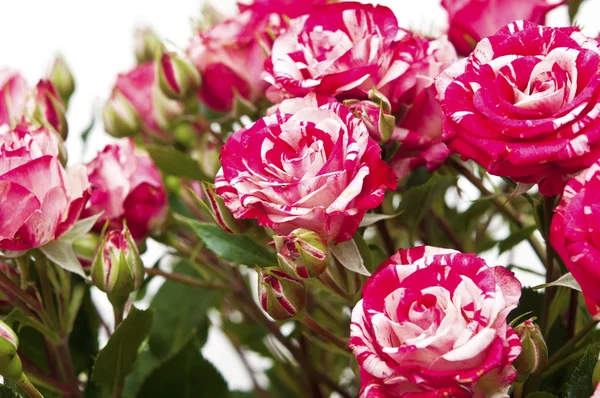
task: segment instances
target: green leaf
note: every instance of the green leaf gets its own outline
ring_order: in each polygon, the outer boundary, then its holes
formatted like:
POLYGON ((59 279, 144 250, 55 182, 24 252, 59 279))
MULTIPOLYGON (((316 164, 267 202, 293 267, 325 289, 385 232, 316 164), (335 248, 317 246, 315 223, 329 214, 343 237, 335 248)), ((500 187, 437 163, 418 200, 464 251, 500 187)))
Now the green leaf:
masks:
POLYGON ((594 368, 598 360, 598 355, 600 351, 598 347, 594 348, 589 345, 583 357, 580 361, 567 384, 567 398, 576 398, 591 397, 594 392, 594 386, 592 382, 592 376, 594 368))
POLYGON ((358 232, 356 232, 353 237, 353 239, 357 247, 364 262, 364 265, 368 272, 373 272, 377 265, 374 265, 368 243, 367 243, 362 235, 358 232))
POLYGON ((432 206, 435 199, 443 198, 445 191, 456 182, 456 178, 452 176, 442 176, 438 174, 434 174, 423 184, 408 190, 402 194, 401 202, 398 211, 402 212, 398 218, 402 223, 410 228, 410 234, 414 237, 418 229, 420 222, 432 206))
POLYGON ((154 356, 149 350, 144 350, 139 353, 132 372, 126 379, 123 394, 124 396, 133 397, 135 396, 149 375, 157 368, 160 363, 159 359, 154 356))
MULTIPOLYGON (((149 341, 150 349, 157 357, 162 358, 179 349, 181 345, 186 343, 191 333, 195 332, 204 341, 207 335, 209 323, 207 312, 217 294, 214 290, 199 289, 171 281, 166 281, 155 295, 150 306, 154 311, 154 320, 149 341)), ((196 276, 195 271, 189 263, 182 261, 174 269, 175 273, 191 276, 196 276)))
POLYGON ((546 328, 543 334, 547 336, 552 326, 559 316, 566 308, 569 302, 571 289, 562 286, 558 288, 558 289, 550 305, 548 314, 548 318, 546 328))
POLYGON ((77 314, 72 332, 69 337, 69 345, 74 366, 78 374, 82 372, 88 373, 93 368, 94 360, 98 353, 99 348, 98 337, 98 333, 101 323, 96 309, 92 301, 89 289, 88 288, 83 299, 80 310, 77 314))
POLYGON ((529 287, 522 288, 522 292, 518 307, 509 313, 507 320, 511 322, 518 317, 523 314, 528 313, 528 317, 541 317, 541 310, 543 299, 543 295, 539 292, 533 290, 529 287))
POLYGON ((152 324, 153 313, 152 309, 144 310, 139 310, 132 306, 128 315, 112 335, 104 348, 100 351, 93 368, 92 379, 95 383, 111 389, 122 381, 126 376, 132 372, 134 363, 137 357, 139 348, 150 332, 152 324))
POLYGON ((219 256, 234 263, 250 266, 258 266, 262 267, 273 266, 277 266, 277 262, 276 257, 272 251, 249 238, 243 235, 232 235, 225 232, 216 225, 179 217, 185 221, 205 244, 207 248, 219 256))
POLYGON ((528 398, 560 398, 555 395, 547 392, 535 392, 530 394, 529 394, 525 397, 528 398))
POLYGON ((7 386, 3 384, 0 384, 0 398, 20 398, 20 396, 7 386))
POLYGON ((136 396, 140 398, 166 397, 189 398, 204 398, 227 397, 228 393, 227 385, 221 375, 210 362, 203 358, 193 336, 188 341, 179 351, 159 365, 146 379, 136 396))
POLYGON ((339 243, 336 245, 331 244, 329 247, 330 252, 342 266, 349 270, 363 275, 370 276, 371 274, 366 268, 358 246, 354 239, 353 239, 339 243))
POLYGON ((198 162, 185 154, 171 147, 156 145, 149 145, 144 147, 158 168, 165 173, 171 175, 196 180, 212 181, 212 179, 203 172, 198 162))
POLYGON ((523 241, 531 236, 533 232, 537 230, 537 225, 530 225, 519 230, 500 242, 498 246, 499 250, 499 254, 501 254, 517 245, 523 241))
POLYGON ((547 284, 543 284, 535 286, 531 289, 537 290, 548 287, 557 286, 562 286, 579 291, 582 290, 579 284, 572 275, 571 273, 567 273, 562 276, 553 282, 547 284))
POLYGON ((399 216, 402 212, 398 212, 390 215, 386 214, 366 213, 360 224, 360 227, 365 227, 370 226, 378 222, 379 221, 385 220, 392 219, 399 216))

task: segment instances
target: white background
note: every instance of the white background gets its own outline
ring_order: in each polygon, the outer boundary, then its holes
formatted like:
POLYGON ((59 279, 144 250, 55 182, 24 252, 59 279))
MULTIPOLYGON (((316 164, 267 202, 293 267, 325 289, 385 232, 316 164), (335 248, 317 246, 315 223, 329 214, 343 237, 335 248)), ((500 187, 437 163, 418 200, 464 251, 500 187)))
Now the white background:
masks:
MULTIPOLYGON (((0 3, 0 66, 9 66, 20 70, 32 86, 45 73, 54 53, 59 52, 65 56, 75 75, 77 89, 71 100, 68 116, 70 135, 67 142, 70 162, 87 161, 111 139, 103 132, 101 123, 96 123, 87 151, 83 153, 79 134, 87 127, 93 114, 98 114, 99 107, 108 96, 117 74, 134 66, 133 33, 135 27, 149 25, 163 38, 176 47, 184 48, 192 32, 191 19, 198 16, 204 0, 159 1, 155 0, 107 0, 97 1, 65 0, 5 0, 0 3)), ((387 5, 395 11, 402 26, 427 33, 440 32, 445 26, 445 13, 436 0, 383 0, 378 2, 387 5)), ((212 329, 203 353, 221 370, 231 388, 247 389, 251 387, 249 378, 229 343, 216 329, 212 329)), ((600 14, 600 0, 586 0, 576 20, 587 35, 597 36, 600 24, 594 22, 600 14)), ((520 245, 513 254, 522 265, 539 264, 527 247, 520 245)), ((562 7, 549 14, 548 23, 557 26, 568 25, 566 6, 562 7)), ((233 13, 236 7, 233 0, 213 1, 215 8, 227 14, 233 13)), ((507 264, 510 259, 508 255, 499 257, 493 252, 484 257, 493 263, 507 264)), ((528 285, 539 281, 518 273, 519 278, 528 285)), ((259 368, 265 366, 265 362, 252 357, 252 363, 259 368)), ((153 248, 150 257, 159 249, 153 248)))

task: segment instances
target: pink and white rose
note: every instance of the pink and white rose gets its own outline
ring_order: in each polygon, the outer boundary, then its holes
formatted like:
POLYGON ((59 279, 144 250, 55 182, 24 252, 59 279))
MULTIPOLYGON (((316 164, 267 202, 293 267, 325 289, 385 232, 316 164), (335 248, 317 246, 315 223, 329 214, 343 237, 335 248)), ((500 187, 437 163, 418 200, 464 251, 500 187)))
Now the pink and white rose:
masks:
POLYGON ((526 21, 517 21, 504 27, 494 35, 481 41, 471 56, 447 69, 436 80, 438 95, 445 115, 444 126, 444 137, 450 148, 466 159, 473 159, 493 175, 509 177, 521 183, 539 183, 540 192, 548 196, 560 193, 569 176, 588 167, 600 157, 600 137, 597 133, 600 126, 600 104, 597 99, 600 92, 600 50, 598 42, 585 36, 576 27, 562 28, 543 27, 526 21))
POLYGON ((448 13, 449 21, 449 37, 459 53, 466 56, 472 52, 476 44, 482 39, 493 34, 502 27, 516 20, 525 20, 543 25, 547 12, 564 3, 564 0, 442 0, 442 5, 448 13))
POLYGON ((292 19, 302 15, 308 14, 315 8, 319 6, 324 5, 332 1, 324 0, 305 0, 301 1, 291 0, 245 0, 238 2, 238 6, 241 12, 245 12, 246 10, 250 10, 254 13, 263 15, 274 14, 286 17, 292 19))
POLYGON ((263 97, 267 84, 260 79, 266 57, 266 52, 272 41, 268 33, 268 29, 277 29, 271 26, 268 15, 258 15, 248 10, 232 18, 216 24, 206 31, 198 34, 192 38, 187 51, 189 57, 202 76, 202 85, 198 92, 199 99, 212 111, 227 112, 232 110, 237 96, 252 103, 263 97))
POLYGON ((32 125, 21 123, 11 130, 7 125, 0 126, 0 195, 2 202, 0 209, 0 251, 23 251, 42 246, 57 239, 71 228, 78 219, 89 197, 89 186, 84 167, 78 165, 65 170, 59 161, 59 144, 55 135, 46 128, 35 129, 32 125))
POLYGON ((7 124, 11 125, 19 122, 24 112, 29 91, 26 81, 18 72, 9 68, 3 67, 0 70, 0 125, 7 124))
POLYGON ((87 172, 89 180, 94 185, 94 190, 85 211, 86 216, 104 212, 96 224, 96 229, 101 229, 106 221, 110 219, 109 228, 121 230, 124 219, 134 239, 139 240, 143 239, 150 233, 159 229, 166 219, 168 208, 168 201, 164 185, 159 171, 148 155, 136 153, 133 141, 129 139, 124 139, 115 144, 107 145, 87 166, 87 172))
POLYGON ((271 227, 280 235, 287 235, 299 227, 317 232, 328 242, 340 242, 350 239, 358 227, 366 211, 381 205, 386 189, 395 189, 397 180, 389 166, 381 160, 381 150, 378 144, 370 139, 366 126, 343 105, 330 99, 310 97, 283 101, 274 113, 233 134, 223 148, 221 154, 222 168, 216 176, 215 185, 216 190, 237 219, 256 218, 260 225, 271 227))
POLYGON ((365 398, 386 397, 508 397, 507 391, 517 376, 512 364, 521 351, 520 339, 506 321, 507 314, 517 306, 521 292, 521 285, 511 272, 502 266, 491 267, 473 254, 463 254, 453 250, 424 246, 399 251, 381 265, 365 284, 361 299, 352 311, 350 345, 358 361, 362 383, 360 396, 365 398))
MULTIPOLYGON (((151 61, 139 65, 125 73, 119 74, 109 101, 128 101, 142 124, 140 133, 147 139, 154 139, 164 142, 170 142, 174 139, 170 129, 171 121, 183 113, 183 105, 179 102, 168 98, 163 94, 158 86, 158 82, 155 64, 151 61)), ((124 108, 123 103, 117 108, 124 108)), ((121 113, 126 114, 127 110, 121 113)))
POLYGON ((266 62, 263 77, 271 86, 266 93, 272 102, 281 102, 284 98, 301 97, 309 93, 335 97, 339 100, 352 99, 367 100, 368 92, 374 87, 390 100, 394 113, 400 104, 410 104, 415 96, 425 88, 432 84, 432 79, 446 66, 456 59, 456 55, 451 46, 431 45, 427 39, 413 35, 409 32, 400 28, 393 12, 388 7, 352 2, 342 2, 319 7, 308 15, 292 20, 287 30, 274 41, 271 57, 266 62))
POLYGON ((552 221, 550 238, 552 245, 576 280, 580 285, 590 313, 594 316, 600 315, 600 292, 598 288, 600 281, 600 269, 598 265, 600 261, 600 204, 598 200, 600 193, 600 161, 597 161, 588 169, 571 180, 567 185, 552 221))

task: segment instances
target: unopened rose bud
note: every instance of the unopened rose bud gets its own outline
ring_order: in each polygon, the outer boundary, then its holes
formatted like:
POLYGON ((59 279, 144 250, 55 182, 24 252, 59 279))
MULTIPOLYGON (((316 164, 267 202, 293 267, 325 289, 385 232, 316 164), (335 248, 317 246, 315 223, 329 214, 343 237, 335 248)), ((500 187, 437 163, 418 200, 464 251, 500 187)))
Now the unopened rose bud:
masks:
POLYGON ((274 320, 285 320, 294 317, 304 308, 306 299, 306 293, 304 283, 300 280, 291 277, 281 270, 273 269, 261 269, 259 273, 259 298, 261 306, 274 320))
POLYGON ((387 113, 382 105, 369 101, 347 101, 343 103, 354 113, 356 117, 360 119, 364 122, 371 137, 378 142, 385 143, 390 139, 395 126, 395 117, 387 113))
POLYGON ((7 379, 12 380, 19 379, 23 372, 22 365, 18 355, 17 356, 17 351, 19 343, 17 335, 14 332, 7 324, 0 320, 0 375, 7 379))
POLYGON ((114 90, 112 95, 105 105, 102 112, 104 126, 106 131, 111 135, 118 138, 132 136, 139 132, 141 128, 140 118, 131 102, 118 90, 114 90))
POLYGON ((156 123, 161 130, 167 131, 171 131, 175 122, 179 121, 181 116, 185 113, 185 109, 183 103, 180 101, 173 100, 167 97, 163 92, 160 87, 154 86, 152 89, 152 114, 156 123))
POLYGON ((66 110, 58 93, 52 83, 48 80, 41 79, 36 87, 34 94, 35 102, 34 119, 46 127, 50 129, 59 135, 65 140, 68 133, 68 127, 66 117, 66 110))
POLYGON ((138 65, 153 60, 163 52, 164 52, 165 48, 163 44, 156 34, 150 28, 144 28, 140 29, 137 29, 135 33, 135 52, 138 65))
POLYGON ((162 91, 168 98, 175 99, 183 99, 194 94, 201 84, 201 77, 198 71, 192 63, 184 58, 172 53, 165 52, 157 63, 158 69, 159 86, 162 91))
POLYGON ((514 329, 521 342, 522 347, 522 351, 513 364, 518 372, 518 380, 523 381, 527 379, 530 375, 541 367, 545 365, 548 359, 548 350, 542 333, 538 325, 533 322, 533 319, 529 319, 518 325, 514 329))
POLYGON ((328 261, 328 252, 327 245, 323 239, 315 232, 305 229, 300 228, 295 230, 290 234, 286 236, 276 236, 273 238, 278 252, 277 257, 281 268, 290 276, 301 278, 312 278, 317 277, 325 271, 328 261))
POLYGON ((75 84, 73 76, 70 69, 62 56, 59 55, 55 57, 47 77, 53 84, 63 103, 66 107, 69 101, 69 100, 75 89, 75 84))
POLYGON ((142 282, 144 275, 143 263, 140 257, 138 249, 126 225, 120 230, 114 230, 108 231, 104 237, 95 257, 92 267, 91 273, 92 281, 98 288, 106 293, 111 301, 125 301, 128 295, 139 288, 142 282))
POLYGON ((226 232, 233 234, 237 234, 245 232, 252 224, 247 220, 236 220, 229 209, 225 205, 223 198, 217 194, 213 184, 206 182, 202 182, 201 184, 204 195, 211 211, 211 215, 218 226, 226 232))

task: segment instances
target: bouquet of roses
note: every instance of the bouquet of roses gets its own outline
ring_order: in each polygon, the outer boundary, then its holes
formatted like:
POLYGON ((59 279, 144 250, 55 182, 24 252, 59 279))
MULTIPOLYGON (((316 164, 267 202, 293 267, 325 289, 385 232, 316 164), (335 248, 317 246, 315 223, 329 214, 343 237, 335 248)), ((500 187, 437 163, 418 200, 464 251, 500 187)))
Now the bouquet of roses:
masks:
MULTIPOLYGON (((84 165, 69 165, 65 143, 68 131, 66 112, 75 84, 65 61, 58 57, 47 75, 32 88, 16 70, 0 68, 0 363, 1 397, 367 397, 531 397, 600 397, 600 237, 600 43, 574 27, 545 27, 545 13, 563 4, 562 0, 442 0, 449 17, 449 31, 437 38, 403 28, 388 7, 347 1, 256 0, 239 4, 239 13, 228 19, 207 8, 185 50, 172 50, 149 28, 136 32, 137 67, 119 75, 101 114, 104 130, 117 139, 84 165), (217 370, 202 353, 210 327, 226 336, 253 383, 249 391, 229 391, 227 369, 217 370), (153 265, 144 255, 150 242, 165 252, 153 265), (112 306, 111 320, 102 306, 103 299, 112 306)), ((581 1, 569 1, 569 11, 575 16, 581 1)))

